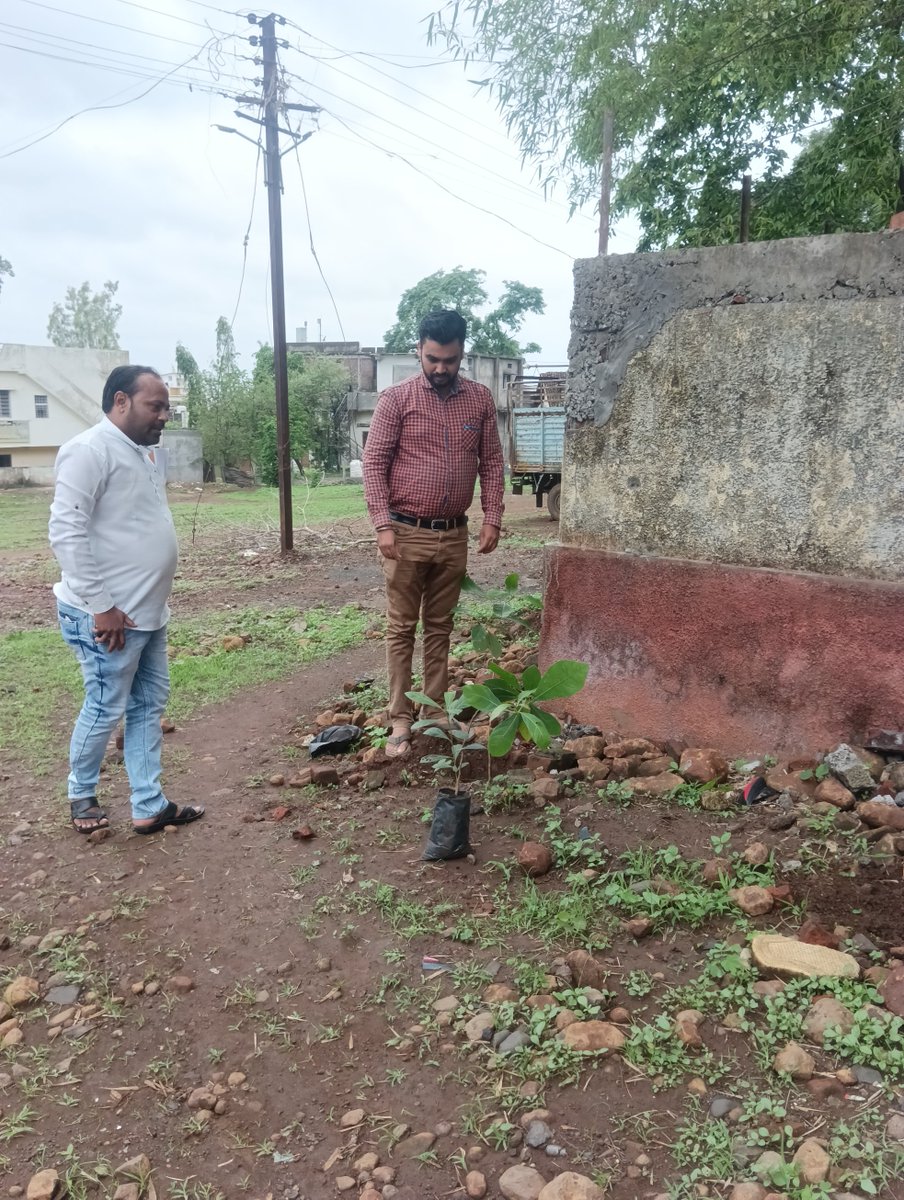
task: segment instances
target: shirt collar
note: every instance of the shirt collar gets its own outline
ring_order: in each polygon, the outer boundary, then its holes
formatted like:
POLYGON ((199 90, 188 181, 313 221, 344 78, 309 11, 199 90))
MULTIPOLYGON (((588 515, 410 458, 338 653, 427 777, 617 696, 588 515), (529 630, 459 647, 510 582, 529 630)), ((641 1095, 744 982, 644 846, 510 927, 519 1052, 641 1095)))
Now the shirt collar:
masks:
POLYGON ((104 433, 120 440, 130 447, 146 457, 147 453, 147 448, 139 445, 130 438, 105 414, 101 423, 104 433))
POLYGON ((430 392, 441 399, 447 399, 452 396, 456 396, 460 391, 462 380, 461 373, 458 374, 447 396, 441 397, 436 389, 426 376, 422 370, 420 376, 421 384, 424 390, 430 392))

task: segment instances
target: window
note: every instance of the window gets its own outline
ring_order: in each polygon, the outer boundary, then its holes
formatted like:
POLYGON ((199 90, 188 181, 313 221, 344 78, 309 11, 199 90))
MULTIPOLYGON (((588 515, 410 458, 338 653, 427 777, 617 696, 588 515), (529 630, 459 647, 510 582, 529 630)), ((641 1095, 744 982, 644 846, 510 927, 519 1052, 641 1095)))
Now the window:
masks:
POLYGON ((0 454, 0 468, 8 467, 12 467, 12 458, 11 454, 0 454))
POLYGON ((34 399, 35 407, 35 418, 48 418, 49 414, 48 403, 48 399, 46 395, 35 395, 34 399))
POLYGON ((11 418, 11 401, 10 396, 11 394, 9 390, 0 390, 0 418, 11 418))

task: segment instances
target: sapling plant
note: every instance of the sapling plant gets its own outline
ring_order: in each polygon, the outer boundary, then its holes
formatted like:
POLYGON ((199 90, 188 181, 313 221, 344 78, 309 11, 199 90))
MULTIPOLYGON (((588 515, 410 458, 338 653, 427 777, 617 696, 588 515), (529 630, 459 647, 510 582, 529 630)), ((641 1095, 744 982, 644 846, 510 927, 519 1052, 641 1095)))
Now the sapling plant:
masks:
MULTIPOLYGON (((460 718, 469 705, 462 696, 458 696, 451 690, 444 694, 441 716, 436 713, 422 718, 412 724, 412 730, 446 741, 448 749, 443 753, 427 755, 420 760, 425 764, 431 765, 437 775, 448 772, 451 777, 454 794, 461 794, 461 778, 465 762, 465 753, 483 749, 482 745, 474 740, 469 722, 463 722, 460 718)), ((434 701, 421 692, 410 691, 405 694, 414 703, 430 710, 437 709, 434 701)))
POLYGON ((472 708, 487 715, 494 724, 488 740, 488 751, 492 757, 501 757, 508 753, 517 736, 541 749, 547 748, 551 740, 561 732, 561 725, 554 716, 538 706, 545 701, 569 697, 581 691, 586 681, 589 665, 572 660, 558 660, 543 673, 535 666, 530 666, 519 677, 494 663, 489 664, 489 669, 497 678, 482 684, 469 684, 463 688, 461 698, 462 708, 472 708))
POLYGON ((542 600, 538 594, 519 592, 519 575, 511 572, 505 579, 502 588, 485 589, 480 587, 473 579, 466 575, 462 585, 463 598, 458 609, 459 614, 475 617, 470 633, 470 643, 478 653, 487 653, 495 657, 502 656, 503 642, 500 635, 488 626, 506 626, 513 631, 519 627, 533 632, 533 625, 521 613, 542 610, 542 600))

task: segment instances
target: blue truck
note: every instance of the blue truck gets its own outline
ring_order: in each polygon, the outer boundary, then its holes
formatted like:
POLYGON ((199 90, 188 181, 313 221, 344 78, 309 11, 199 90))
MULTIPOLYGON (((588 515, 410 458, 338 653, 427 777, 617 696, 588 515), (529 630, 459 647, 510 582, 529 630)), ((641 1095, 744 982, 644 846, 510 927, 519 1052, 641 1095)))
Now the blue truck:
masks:
POLYGON ((519 495, 529 488, 536 498, 537 508, 542 507, 545 500, 550 519, 558 521, 560 512, 561 480, 565 423, 564 401, 566 372, 562 369, 533 375, 516 376, 508 388, 509 435, 509 463, 512 492, 519 495))

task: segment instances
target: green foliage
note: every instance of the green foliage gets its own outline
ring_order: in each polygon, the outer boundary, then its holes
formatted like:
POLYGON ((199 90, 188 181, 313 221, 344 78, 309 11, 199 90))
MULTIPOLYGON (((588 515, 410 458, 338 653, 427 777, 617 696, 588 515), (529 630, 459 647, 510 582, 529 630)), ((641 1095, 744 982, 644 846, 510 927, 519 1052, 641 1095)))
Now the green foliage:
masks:
POLYGON ((255 406, 250 380, 239 364, 231 327, 224 316, 217 321, 215 356, 208 369, 202 370, 192 354, 180 343, 176 348, 177 371, 185 378, 190 426, 202 432, 204 460, 219 468, 249 463, 253 456, 264 415, 255 406))
POLYGON ((517 737, 544 749, 562 729, 557 719, 539 707, 540 702, 573 696, 583 688, 588 670, 587 664, 569 660, 561 660, 552 664, 542 676, 537 667, 528 667, 519 678, 495 664, 490 664, 489 669, 498 678, 486 684, 469 684, 461 691, 464 704, 488 715, 491 721, 498 721, 489 736, 488 749, 491 756, 498 757, 506 755, 517 737))
POLYGON ((3 282, 3 277, 5 276, 14 277, 15 273, 11 263, 0 254, 0 292, 2 292, 3 282))
POLYGON ((545 306, 541 290, 515 281, 504 281, 505 288, 496 307, 481 318, 475 311, 487 303, 489 298, 484 286, 485 272, 478 269, 467 269, 459 266, 450 271, 440 270, 424 278, 404 292, 398 306, 396 323, 384 334, 385 349, 391 352, 410 352, 416 347, 418 324, 431 310, 452 309, 459 311, 468 323, 468 350, 472 353, 514 358, 541 351, 534 342, 521 347, 515 338, 527 313, 544 313, 545 306))
POLYGON ((80 347, 110 350, 119 349, 117 326, 123 307, 113 302, 119 286, 118 282, 106 281, 101 292, 92 294, 89 283, 85 281, 79 288, 71 287, 67 288, 65 300, 54 304, 48 319, 47 335, 53 345, 63 347, 80 347))
POLYGON ((613 216, 633 210, 643 229, 639 250, 737 241, 741 175, 754 175, 751 238, 758 239, 881 228, 903 199, 901 170, 904 79, 901 70, 900 5, 880 0, 774 0, 768 5, 732 0, 717 5, 668 0, 628 5, 622 0, 450 0, 431 18, 429 34, 473 70, 473 60, 490 61, 481 83, 493 97, 545 187, 564 180, 575 207, 598 194, 603 112, 613 111, 616 186, 613 216))
POLYGON ((497 630, 501 628, 509 637, 522 629, 534 634, 533 624, 520 614, 527 612, 538 612, 542 610, 542 599, 538 594, 519 592, 519 574, 511 573, 505 578, 502 588, 483 588, 467 575, 462 584, 462 596, 455 615, 474 621, 470 633, 470 643, 478 653, 485 653, 497 658, 502 655, 504 644, 497 630))
MULTIPOLYGON (((451 774, 454 792, 460 793, 461 776, 464 765, 464 756, 467 752, 484 749, 481 744, 473 741, 470 726, 461 724, 459 718, 468 705, 462 697, 457 697, 453 691, 446 691, 441 718, 435 714, 417 721, 412 725, 412 729, 443 740, 448 744, 448 751, 443 754, 424 756, 421 761, 432 766, 437 773, 447 771, 451 774)), ((435 702, 422 692, 410 691, 405 694, 414 704, 422 706, 429 710, 436 710, 435 702)))
MULTIPOLYGON (((348 371, 338 361, 318 354, 289 353, 287 360, 290 454, 300 471, 307 456, 319 466, 331 471, 340 469, 342 452, 347 448, 348 436, 345 398, 349 389, 348 371)), ((272 347, 260 346, 256 355, 253 379, 254 409, 263 415, 256 434, 255 455, 262 483, 274 486, 277 481, 274 357, 272 347)))

